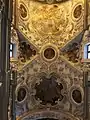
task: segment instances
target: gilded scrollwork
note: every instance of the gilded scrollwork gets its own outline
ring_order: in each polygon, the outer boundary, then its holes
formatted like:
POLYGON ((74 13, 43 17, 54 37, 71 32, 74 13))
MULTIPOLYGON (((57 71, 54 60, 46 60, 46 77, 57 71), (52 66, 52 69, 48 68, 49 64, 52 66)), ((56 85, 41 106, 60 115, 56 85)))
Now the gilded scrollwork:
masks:
POLYGON ((18 50, 19 52, 18 57, 19 65, 17 81, 18 84, 16 90, 16 94, 20 98, 16 97, 19 102, 15 103, 17 107, 20 107, 20 109, 24 109, 24 107, 20 105, 25 105, 26 110, 19 110, 22 112, 17 116, 22 115, 16 120, 25 120, 30 119, 30 120, 42 118, 46 117, 49 118, 53 118, 61 120, 81 120, 78 118, 82 118, 83 110, 83 96, 84 96, 83 89, 83 76, 82 69, 79 63, 81 59, 79 54, 80 50, 81 42, 74 43, 70 46, 68 45, 77 35, 82 32, 83 28, 83 24, 84 6, 83 0, 62 1, 49 0, 43 1, 45 0, 18 0, 17 4, 18 8, 17 13, 17 28, 20 33, 24 36, 25 40, 18 40, 18 50), (68 50, 63 52, 62 48, 66 46, 67 44, 69 48, 68 50), (52 110, 56 110, 56 112, 52 112, 52 110), (24 96, 21 95, 23 92, 24 96), (21 93, 18 91, 22 91, 21 93), (45 110, 45 112, 42 111, 45 110))
POLYGON ((34 1, 30 1, 30 4, 27 4, 27 6, 29 9, 29 14, 30 12, 29 19, 26 21, 22 21, 18 15, 18 26, 17 26, 24 35, 28 38, 29 42, 30 42, 38 48, 41 48, 44 44, 42 43, 47 43, 49 42, 55 44, 59 47, 61 48, 67 44, 69 42, 83 30, 83 5, 82 1, 76 4, 73 4, 72 6, 72 2, 69 1, 62 4, 56 4, 48 5, 39 3, 34 1), (76 18, 75 18, 76 20, 77 21, 73 21, 73 19, 75 16, 79 14, 81 14, 79 18, 76 18), (23 30, 22 22, 23 23, 26 29, 23 30), (71 6, 71 9, 67 8, 67 6, 71 6), (80 9, 80 13, 78 13, 78 9, 80 9), (72 10, 72 15, 70 14, 71 12, 72 10), (75 15, 73 15, 74 13, 75 15), (20 27, 21 25, 22 27, 20 27), (77 20, 78 19, 78 22, 77 20))

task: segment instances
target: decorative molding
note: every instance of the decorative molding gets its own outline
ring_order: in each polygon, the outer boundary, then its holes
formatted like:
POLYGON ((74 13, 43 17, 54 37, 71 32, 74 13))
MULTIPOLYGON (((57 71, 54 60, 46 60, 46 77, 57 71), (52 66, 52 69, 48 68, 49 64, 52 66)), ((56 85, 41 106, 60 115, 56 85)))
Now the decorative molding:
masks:
POLYGON ((40 111, 32 113, 26 113, 28 114, 21 117, 17 118, 17 120, 29 120, 27 119, 32 120, 44 118, 52 118, 60 120, 68 120, 66 119, 71 120, 73 119, 74 120, 78 120, 78 118, 74 117, 74 116, 67 112, 62 111, 64 110, 60 111, 54 111, 50 110, 52 111, 46 110, 48 111, 43 110, 41 111, 40 111))

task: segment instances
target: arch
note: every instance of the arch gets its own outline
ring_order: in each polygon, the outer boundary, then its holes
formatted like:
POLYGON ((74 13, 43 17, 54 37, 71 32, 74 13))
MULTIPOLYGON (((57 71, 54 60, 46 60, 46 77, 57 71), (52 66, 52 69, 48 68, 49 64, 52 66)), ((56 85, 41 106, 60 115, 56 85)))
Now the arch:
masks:
POLYGON ((16 119, 19 120, 35 120, 47 118, 51 119, 52 117, 52 119, 63 120, 68 120, 66 119, 71 120, 78 120, 78 118, 77 118, 71 114, 67 112, 61 111, 53 111, 45 110, 39 111, 40 110, 32 112, 27 113, 22 116, 16 119))

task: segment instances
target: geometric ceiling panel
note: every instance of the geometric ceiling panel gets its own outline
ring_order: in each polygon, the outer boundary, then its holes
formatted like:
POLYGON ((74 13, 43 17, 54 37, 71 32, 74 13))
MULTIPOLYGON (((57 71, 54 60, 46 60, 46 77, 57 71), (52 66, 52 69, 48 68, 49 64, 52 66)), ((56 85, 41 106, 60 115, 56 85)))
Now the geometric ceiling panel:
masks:
POLYGON ((58 48, 62 48, 79 34, 81 33, 83 29, 84 9, 84 1, 82 0, 73 0, 57 3, 59 2, 54 3, 53 0, 52 1, 51 3, 47 2, 48 3, 41 1, 37 1, 31 0, 33 1, 27 0, 18 0, 17 5, 18 6, 17 13, 17 27, 20 31, 27 39, 30 43, 32 43, 35 47, 39 49, 46 44, 50 43, 56 45, 58 48))
MULTIPOLYGON (((83 88, 82 90, 83 83, 83 79, 82 74, 84 74, 80 71, 78 71, 60 56, 55 62, 50 64, 43 62, 39 55, 38 57, 28 64, 28 66, 27 66, 20 71, 19 72, 17 81, 18 85, 16 90, 17 102, 16 104, 20 107, 23 108, 23 104, 28 106, 27 107, 28 112, 26 112, 26 114, 29 113, 34 113, 35 116, 35 110, 39 111, 40 110, 44 110, 48 111, 55 110, 59 111, 61 114, 60 110, 65 111, 69 111, 66 113, 71 113, 71 111, 75 111, 71 114, 78 114, 77 113, 78 110, 80 116, 81 112, 82 109, 81 106, 83 102, 83 88), (21 90, 24 94, 22 97, 20 91, 21 90), (49 108, 48 110, 45 108, 49 108), (71 108, 72 105, 72 109, 69 108, 71 108), (77 109, 80 108, 79 110, 77 109)), ((22 111, 22 113, 20 113, 21 118, 19 118, 16 120, 25 120, 27 119, 22 118, 25 114, 25 111, 22 111)), ((33 120, 35 119, 29 118, 27 120, 33 120)), ((68 120, 66 119, 58 119, 61 120, 68 120)), ((76 119, 68 119, 69 120, 76 120, 76 119)), ((79 120, 81 119, 77 119, 77 120, 79 120)), ((75 116, 73 115, 74 117, 75 118, 75 116)))
MULTIPOLYGON (((43 111, 45 108, 45 111, 57 110, 66 111, 71 114, 73 114, 74 118, 71 118, 68 113, 66 117, 60 114, 59 120, 76 120, 76 116, 80 118, 83 110, 82 108, 83 98, 83 90, 81 89, 83 86, 82 67, 80 63, 79 54, 78 54, 80 49, 81 41, 83 35, 84 13, 84 0, 17 0, 16 9, 16 25, 18 37, 18 76, 17 83, 20 89, 16 89, 16 93, 17 101, 16 105, 17 111, 22 111, 18 116, 17 120, 34 120, 34 118, 27 117, 29 116, 24 113, 32 113, 39 110, 43 111), (23 92, 23 97, 22 95, 23 92)), ((61 113, 63 112, 58 112, 61 113)))

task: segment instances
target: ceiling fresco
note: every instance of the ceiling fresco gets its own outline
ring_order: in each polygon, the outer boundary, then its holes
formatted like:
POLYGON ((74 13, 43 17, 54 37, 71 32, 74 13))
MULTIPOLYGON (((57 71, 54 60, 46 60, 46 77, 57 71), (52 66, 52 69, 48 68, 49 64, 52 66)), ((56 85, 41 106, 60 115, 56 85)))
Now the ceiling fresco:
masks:
POLYGON ((54 44, 60 48, 60 49, 63 47, 80 33, 83 29, 83 25, 84 5, 83 0, 78 0, 78 2, 77 2, 74 0, 73 1, 69 0, 66 2, 55 4, 48 4, 37 1, 22 0, 18 0, 17 5, 17 16, 18 14, 17 21, 17 27, 28 40, 29 42, 39 49, 41 49, 41 47, 48 43, 54 44))
POLYGON ((82 57, 82 50, 83 48, 82 39, 87 39, 83 37, 84 33, 83 31, 84 21, 84 1, 82 0, 26 0, 17 0, 15 4, 16 11, 14 18, 16 21, 16 30, 12 29, 12 41, 16 44, 17 48, 17 59, 13 60, 11 57, 11 65, 17 68, 17 84, 15 93, 16 95, 16 112, 17 120, 37 120, 46 118, 50 119, 65 120, 83 120, 83 100, 84 96, 83 85, 83 73, 82 69, 83 69, 81 61, 82 57))

